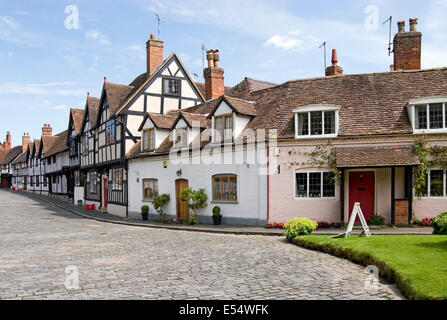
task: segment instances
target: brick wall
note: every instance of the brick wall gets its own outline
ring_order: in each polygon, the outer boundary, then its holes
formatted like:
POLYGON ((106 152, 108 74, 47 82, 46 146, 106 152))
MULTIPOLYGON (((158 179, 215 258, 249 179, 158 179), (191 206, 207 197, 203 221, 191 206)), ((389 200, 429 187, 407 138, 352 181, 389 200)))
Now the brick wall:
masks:
POLYGON ((418 32, 405 32, 396 34, 394 41, 394 70, 417 70, 421 69, 421 42, 422 34, 418 32))
POLYGON ((212 67, 204 69, 205 87, 205 99, 207 100, 219 97, 224 94, 224 70, 221 68, 212 67))
POLYGON ((395 203, 395 224, 398 225, 408 225, 408 221, 409 203, 407 200, 396 200, 395 203))

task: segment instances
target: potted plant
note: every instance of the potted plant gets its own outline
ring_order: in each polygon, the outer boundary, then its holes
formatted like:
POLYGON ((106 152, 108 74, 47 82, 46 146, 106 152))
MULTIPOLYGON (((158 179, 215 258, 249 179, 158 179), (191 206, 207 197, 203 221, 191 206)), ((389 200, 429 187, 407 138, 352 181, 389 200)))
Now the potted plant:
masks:
POLYGON ((203 208, 207 206, 207 196, 204 189, 194 190, 190 188, 185 188, 180 194, 180 200, 184 201, 188 201, 188 205, 192 212, 192 215, 189 217, 193 219, 189 219, 187 220, 191 220, 192 224, 196 224, 198 223, 197 214, 197 210, 201 208, 203 208))
POLYGON ((213 216, 214 225, 221 225, 222 221, 222 219, 221 210, 219 206, 214 206, 212 210, 213 214, 212 218, 213 216))
POLYGON ((160 217, 159 218, 160 223, 165 221, 165 213, 164 211, 165 207, 170 200, 170 195, 168 194, 161 194, 163 195, 156 196, 153 201, 153 205, 155 210, 159 213, 160 217))
POLYGON ((144 204, 141 208, 142 219, 145 221, 149 220, 148 219, 149 210, 149 206, 145 205, 144 204))

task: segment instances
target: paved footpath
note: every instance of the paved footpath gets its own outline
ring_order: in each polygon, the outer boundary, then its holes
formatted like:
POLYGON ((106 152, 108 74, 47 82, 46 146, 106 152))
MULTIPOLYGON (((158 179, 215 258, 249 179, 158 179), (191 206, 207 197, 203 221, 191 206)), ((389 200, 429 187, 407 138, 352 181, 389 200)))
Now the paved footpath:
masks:
POLYGON ((105 223, 80 217, 48 203, 33 200, 18 193, 0 190, 0 295, 0 299, 402 299, 396 288, 381 281, 376 289, 364 285, 368 275, 361 266, 321 253, 306 250, 287 243, 281 237, 268 237, 257 235, 229 235, 146 228, 105 223), (76 266, 79 271, 79 289, 66 290, 65 286, 66 276, 65 269, 69 266, 76 266))

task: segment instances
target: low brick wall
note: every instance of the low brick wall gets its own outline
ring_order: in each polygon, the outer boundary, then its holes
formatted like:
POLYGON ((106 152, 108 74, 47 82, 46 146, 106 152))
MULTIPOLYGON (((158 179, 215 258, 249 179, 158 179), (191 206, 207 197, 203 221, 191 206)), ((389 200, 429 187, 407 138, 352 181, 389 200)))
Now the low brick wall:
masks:
POLYGON ((396 200, 395 203, 395 224, 398 225, 408 225, 409 223, 408 219, 409 205, 409 201, 407 200, 396 200))

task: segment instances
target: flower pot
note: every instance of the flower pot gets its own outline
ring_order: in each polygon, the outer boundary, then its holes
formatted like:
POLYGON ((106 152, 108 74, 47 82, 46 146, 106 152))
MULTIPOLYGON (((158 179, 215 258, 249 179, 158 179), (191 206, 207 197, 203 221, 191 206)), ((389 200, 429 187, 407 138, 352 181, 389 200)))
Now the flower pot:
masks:
POLYGON ((222 221, 222 215, 218 215, 220 216, 214 216, 212 217, 214 222, 214 225, 221 225, 222 221))
POLYGON ((148 213, 142 213, 142 219, 145 221, 149 220, 148 219, 148 213))

